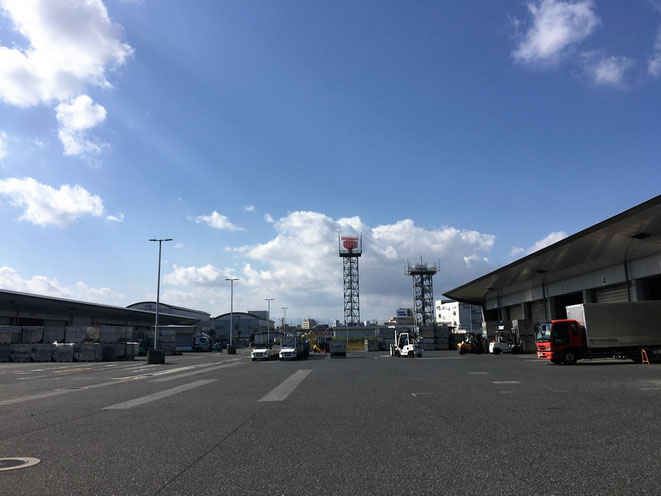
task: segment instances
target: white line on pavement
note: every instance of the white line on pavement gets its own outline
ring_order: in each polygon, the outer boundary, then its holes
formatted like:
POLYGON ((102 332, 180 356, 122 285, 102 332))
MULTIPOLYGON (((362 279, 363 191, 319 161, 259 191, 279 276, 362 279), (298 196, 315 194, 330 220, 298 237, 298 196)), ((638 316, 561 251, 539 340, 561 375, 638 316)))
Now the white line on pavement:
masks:
POLYGON ((522 384, 518 381, 492 381, 493 384, 522 384))
POLYGON ((469 375, 486 375, 489 373, 485 372, 469 372, 469 375))
POLYGON ((113 409, 118 410, 128 409, 177 394, 181 392, 196 388, 216 381, 218 379, 210 379, 206 380, 200 380, 184 385, 178 386, 174 388, 131 400, 103 408, 105 410, 113 409))
POLYGON ((199 368, 191 372, 161 378, 150 381, 151 382, 165 382, 182 378, 187 377, 198 374, 229 367, 240 365, 240 362, 233 362, 229 363, 216 366, 204 368, 199 368))
POLYGON ((293 374, 277 386, 258 401, 262 402, 284 401, 296 388, 311 372, 311 370, 299 370, 293 374))

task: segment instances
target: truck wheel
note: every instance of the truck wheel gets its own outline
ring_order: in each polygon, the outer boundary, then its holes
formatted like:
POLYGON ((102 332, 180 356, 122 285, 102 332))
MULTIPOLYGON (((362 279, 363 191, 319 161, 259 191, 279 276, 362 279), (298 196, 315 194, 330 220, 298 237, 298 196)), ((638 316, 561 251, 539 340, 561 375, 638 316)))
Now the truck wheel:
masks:
POLYGON ((501 354, 502 350, 499 348, 494 348, 493 353, 493 354, 497 355, 501 354))
POLYGON ((465 354, 465 352, 461 347, 459 350, 459 354, 461 355, 465 354))
POLYGON ((564 356, 563 361, 566 365, 574 365, 577 361, 578 357, 577 356, 574 352, 568 351, 570 352, 566 352, 564 356))
POLYGON ((410 358, 414 358, 414 353, 413 351, 409 351, 408 353, 408 357, 410 358))

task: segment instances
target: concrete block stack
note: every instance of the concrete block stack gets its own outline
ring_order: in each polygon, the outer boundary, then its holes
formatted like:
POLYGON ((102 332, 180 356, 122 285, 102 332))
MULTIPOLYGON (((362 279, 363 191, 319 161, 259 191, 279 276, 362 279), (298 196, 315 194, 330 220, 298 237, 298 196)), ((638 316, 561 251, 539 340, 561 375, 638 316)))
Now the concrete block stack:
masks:
POLYGON ((56 362, 73 362, 74 353, 74 344, 70 343, 59 343, 53 345, 52 352, 52 360, 56 362))

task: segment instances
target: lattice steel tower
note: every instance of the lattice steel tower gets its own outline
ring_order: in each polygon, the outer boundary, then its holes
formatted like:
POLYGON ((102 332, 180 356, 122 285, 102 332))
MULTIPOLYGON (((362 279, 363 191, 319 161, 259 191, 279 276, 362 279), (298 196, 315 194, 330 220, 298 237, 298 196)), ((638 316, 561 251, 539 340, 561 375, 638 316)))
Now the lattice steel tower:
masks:
POLYGON ((339 256, 343 259, 344 301, 344 322, 345 326, 354 326, 359 325, 360 321, 359 294, 359 258, 362 254, 362 237, 340 236, 339 243, 339 256))
POLYGON ((435 323, 434 312, 433 287, 432 280, 433 276, 438 272, 440 266, 423 264, 421 259, 421 263, 413 265, 407 262, 408 275, 412 277, 413 281, 414 316, 416 325, 421 326, 432 325, 435 323))

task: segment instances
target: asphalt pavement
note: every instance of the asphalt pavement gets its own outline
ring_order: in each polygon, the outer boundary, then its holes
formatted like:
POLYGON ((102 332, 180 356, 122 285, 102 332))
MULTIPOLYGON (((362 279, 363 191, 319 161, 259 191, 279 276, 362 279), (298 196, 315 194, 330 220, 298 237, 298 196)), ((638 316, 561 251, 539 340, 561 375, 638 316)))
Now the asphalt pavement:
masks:
POLYGON ((429 494, 505 494, 576 495, 661 494, 659 443, 661 439, 661 364, 639 365, 624 361, 579 362, 576 366, 557 366, 528 355, 459 355, 455 352, 426 352, 422 358, 391 358, 382 352, 350 352, 345 359, 313 354, 307 361, 253 362, 243 354, 192 353, 168 358, 166 365, 149 365, 143 360, 107 363, 0 363, 0 457, 35 457, 41 462, 20 470, 0 471, 1 494, 196 495, 280 494, 284 495, 429 494))

